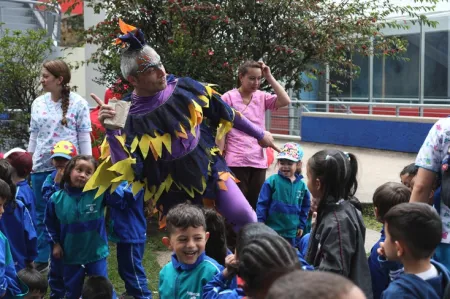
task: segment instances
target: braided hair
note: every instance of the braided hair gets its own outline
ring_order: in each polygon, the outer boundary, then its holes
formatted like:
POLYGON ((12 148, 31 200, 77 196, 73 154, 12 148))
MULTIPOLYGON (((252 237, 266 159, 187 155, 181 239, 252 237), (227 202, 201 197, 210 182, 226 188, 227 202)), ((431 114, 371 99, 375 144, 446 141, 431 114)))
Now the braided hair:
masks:
POLYGON ((16 206, 17 206, 15 201, 16 187, 16 186, 12 180, 12 175, 14 171, 14 169, 9 162, 5 159, 0 159, 0 179, 2 180, 9 186, 10 192, 9 196, 6 196, 6 200, 5 204, 7 204, 11 203, 14 210, 16 206))
POLYGON ((43 67, 56 78, 62 77, 63 79, 62 84, 61 95, 62 117, 61 124, 67 128, 68 124, 66 116, 69 106, 70 102, 69 97, 70 99, 70 88, 69 83, 71 79, 71 75, 70 70, 67 64, 62 60, 52 60, 44 63, 43 67))
POLYGON ((271 284, 279 277, 296 269, 300 269, 299 260, 295 250, 285 239, 278 235, 268 234, 262 234, 251 242, 246 244, 238 253, 237 258, 239 262, 238 272, 240 277, 245 281, 244 289, 247 295, 251 297, 261 292, 267 291, 271 284))

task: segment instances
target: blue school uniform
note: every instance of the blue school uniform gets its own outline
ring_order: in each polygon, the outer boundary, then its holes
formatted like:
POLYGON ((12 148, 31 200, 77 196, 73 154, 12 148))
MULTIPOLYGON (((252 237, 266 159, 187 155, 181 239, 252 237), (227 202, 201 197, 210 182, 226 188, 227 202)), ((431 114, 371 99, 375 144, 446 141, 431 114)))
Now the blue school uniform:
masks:
POLYGON ((23 284, 21 284, 17 276, 11 252, 11 248, 7 238, 6 238, 4 234, 0 232, 0 297, 5 299, 14 298, 21 298, 25 296, 28 292, 28 288, 23 284))
POLYGON ((28 210, 21 201, 16 200, 13 202, 8 202, 4 207, 4 212, 0 221, 0 230, 8 240, 11 246, 10 248, 14 262, 15 268, 17 272, 26 267, 26 264, 33 262, 37 256, 37 237, 31 216, 28 210))
MULTIPOLYGON (((65 288, 63 274, 64 276, 64 265, 62 260, 54 258, 52 254, 50 254, 50 266, 48 274, 48 281, 50 289, 50 299, 60 299, 64 298, 65 294, 65 288)), ((56 192, 60 190, 60 185, 54 181, 57 172, 56 170, 49 174, 46 178, 42 186, 42 197, 45 202, 48 203, 52 195, 56 192)))
POLYGON ((36 224, 36 210, 35 203, 36 201, 34 192, 26 180, 25 180, 18 182, 16 185, 16 199, 22 202, 28 210, 33 221, 33 224, 36 224))
POLYGON ((139 191, 134 197, 130 186, 123 182, 123 188, 116 191, 119 196, 107 202, 110 207, 110 230, 109 237, 110 241, 117 243, 117 251, 118 271, 121 278, 124 282, 127 295, 131 296, 135 298, 146 299, 152 298, 152 294, 148 287, 146 274, 142 263, 145 247, 147 226, 147 222, 144 213, 144 190, 139 191))
POLYGON ((402 274, 395 280, 391 282, 389 286, 382 294, 381 299, 438 299, 443 298, 444 292, 450 280, 449 272, 444 265, 441 264, 432 260, 431 262, 436 268, 438 272, 438 276, 424 281, 423 279, 414 274, 402 274))
MULTIPOLYGON (((66 290, 66 298, 71 299, 79 299, 85 278, 87 276, 97 275, 107 277, 107 269, 106 258, 109 254, 109 250, 108 245, 105 226, 104 211, 105 204, 108 200, 117 196, 117 191, 112 194, 106 192, 99 197, 95 199, 96 190, 84 192, 80 189, 67 187, 53 194, 47 204, 46 215, 44 219, 49 241, 52 245, 59 243, 63 250, 64 276, 64 282, 66 290)), ((121 190, 119 186, 116 190, 121 190)))
POLYGON ((382 228, 380 238, 374 245, 371 250, 368 260, 369 267, 371 275, 373 295, 373 299, 380 299, 382 294, 384 290, 386 290, 394 276, 396 276, 403 271, 403 265, 397 262, 387 261, 378 255, 377 251, 380 247, 379 243, 385 241, 384 227, 382 228))

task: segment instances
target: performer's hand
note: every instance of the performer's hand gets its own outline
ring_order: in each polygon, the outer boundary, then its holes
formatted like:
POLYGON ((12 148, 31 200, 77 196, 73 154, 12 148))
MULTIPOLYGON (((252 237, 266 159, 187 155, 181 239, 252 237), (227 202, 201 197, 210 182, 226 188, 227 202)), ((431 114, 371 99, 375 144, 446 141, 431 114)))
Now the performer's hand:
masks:
POLYGON ((114 117, 116 113, 114 109, 110 106, 105 104, 99 97, 92 93, 90 95, 96 102, 100 107, 100 110, 98 115, 98 119, 102 125, 103 127, 104 125, 104 120, 108 118, 112 118, 114 117))
POLYGON ((280 150, 274 143, 274 139, 271 133, 265 130, 264 137, 258 142, 260 146, 264 148, 269 147, 273 148, 275 151, 280 152, 280 150))

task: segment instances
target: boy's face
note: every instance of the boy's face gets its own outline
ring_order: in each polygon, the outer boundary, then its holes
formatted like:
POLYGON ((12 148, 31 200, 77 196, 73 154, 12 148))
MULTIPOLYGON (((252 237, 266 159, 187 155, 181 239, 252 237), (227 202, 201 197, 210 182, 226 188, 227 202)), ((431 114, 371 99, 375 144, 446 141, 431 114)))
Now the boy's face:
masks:
POLYGON ((55 168, 57 169, 66 168, 64 167, 68 164, 69 160, 61 157, 56 157, 52 159, 52 163, 55 168))
POLYGON ((205 228, 202 226, 197 228, 191 227, 184 229, 180 228, 176 228, 174 232, 170 234, 169 241, 169 249, 173 251, 176 255, 179 262, 186 264, 194 264, 199 256, 205 251, 205 246, 207 241, 209 237, 209 233, 205 232, 205 228))
POLYGON ((388 223, 385 223, 385 232, 386 238, 382 246, 381 246, 387 259, 391 261, 399 261, 399 253, 398 242, 394 241, 391 237, 390 233, 389 232, 389 227, 388 223))
POLYGON ((408 173, 405 174, 400 176, 401 182, 404 185, 409 188, 411 188, 411 180, 415 177, 413 176, 408 173))
POLYGON ((290 178, 295 177, 295 172, 297 168, 297 163, 286 159, 280 159, 279 162, 279 169, 280 171, 285 177, 290 178))

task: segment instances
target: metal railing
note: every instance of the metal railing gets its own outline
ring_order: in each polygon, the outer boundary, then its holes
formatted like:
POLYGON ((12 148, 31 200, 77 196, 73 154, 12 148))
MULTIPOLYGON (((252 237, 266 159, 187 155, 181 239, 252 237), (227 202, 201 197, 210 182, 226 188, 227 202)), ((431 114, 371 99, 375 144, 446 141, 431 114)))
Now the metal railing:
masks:
MULTIPOLYGON (((25 8, 29 8, 32 13, 29 17, 32 17, 32 23, 29 25, 36 25, 41 28, 47 31, 49 37, 53 39, 55 43, 55 47, 59 43, 61 35, 61 26, 62 12, 61 8, 59 4, 51 3, 47 3, 39 1, 31 0, 2 0, 3 2, 18 3, 23 4, 25 8)), ((0 23, 6 23, 7 26, 9 23, 17 25, 28 25, 26 24, 20 24, 12 22, 6 22, 6 16, 13 16, 23 7, 10 7, 0 4, 0 23)))
MULTIPOLYGON (((279 109, 273 112, 267 112, 266 117, 266 128, 273 133, 277 134, 297 136, 301 136, 301 117, 304 112, 315 113, 315 112, 330 113, 342 113, 356 115, 374 115, 381 116, 385 115, 398 117, 402 116, 423 117, 436 117, 434 118, 447 117, 450 115, 450 104, 440 104, 444 100, 430 99, 426 101, 432 103, 419 104, 417 99, 388 99, 392 101, 396 100, 396 102, 389 102, 335 101, 306 101, 293 98, 290 105, 279 109)), ((387 99, 373 99, 386 101, 387 99)))

